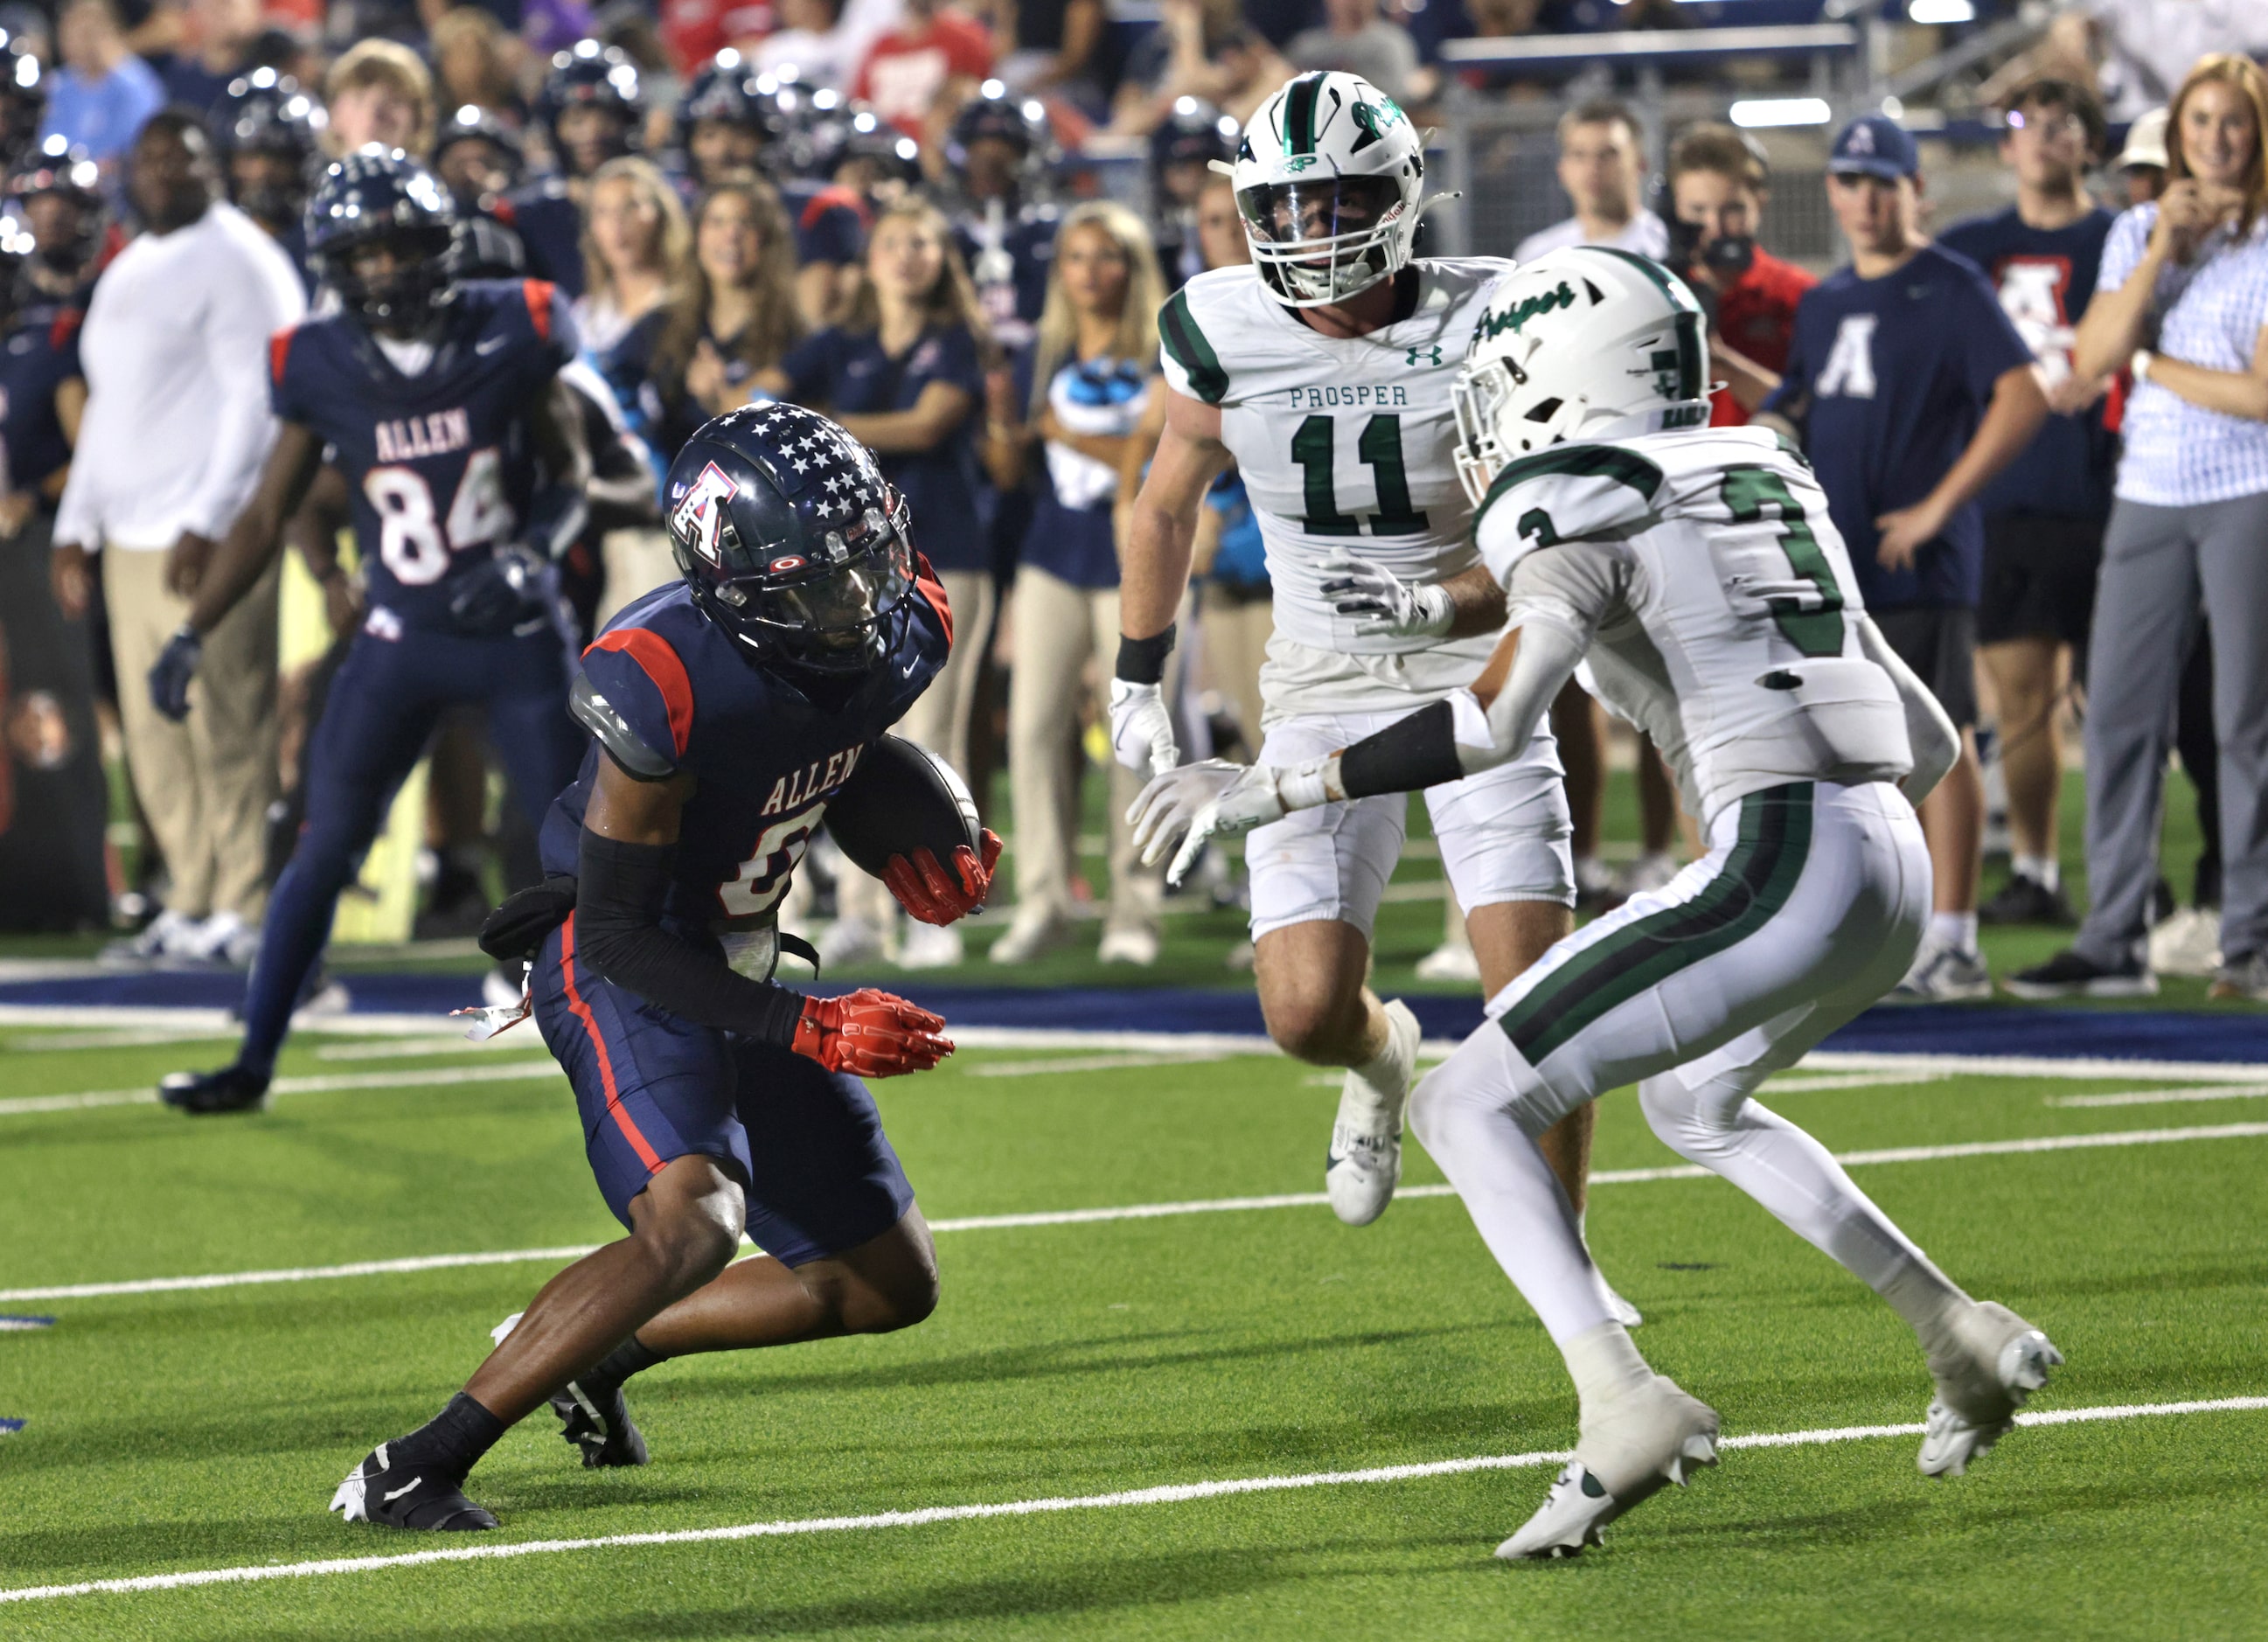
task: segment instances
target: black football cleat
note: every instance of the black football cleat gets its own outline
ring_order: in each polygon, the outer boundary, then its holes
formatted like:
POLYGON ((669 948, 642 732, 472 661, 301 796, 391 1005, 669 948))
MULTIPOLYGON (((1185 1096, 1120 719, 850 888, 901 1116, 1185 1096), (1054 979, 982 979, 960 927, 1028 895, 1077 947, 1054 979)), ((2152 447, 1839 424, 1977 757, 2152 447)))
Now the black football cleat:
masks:
POLYGON ((235 1064, 208 1072, 177 1072, 165 1076, 158 1092, 163 1103, 195 1116, 264 1110, 269 1101, 269 1079, 235 1064))
POLYGON ((585 1469, 644 1466, 650 1460, 644 1440, 630 1418, 621 1387, 599 1395, 578 1382, 572 1382, 549 1401, 562 1424, 562 1437, 580 1450, 585 1469))
POLYGON ((497 1528, 497 1520, 487 1510, 469 1501, 461 1491, 461 1480, 435 1469, 394 1462, 390 1457, 391 1444, 382 1444, 351 1471, 337 1490, 328 1509, 340 1512, 345 1522, 364 1521, 411 1531, 480 1531, 497 1528))

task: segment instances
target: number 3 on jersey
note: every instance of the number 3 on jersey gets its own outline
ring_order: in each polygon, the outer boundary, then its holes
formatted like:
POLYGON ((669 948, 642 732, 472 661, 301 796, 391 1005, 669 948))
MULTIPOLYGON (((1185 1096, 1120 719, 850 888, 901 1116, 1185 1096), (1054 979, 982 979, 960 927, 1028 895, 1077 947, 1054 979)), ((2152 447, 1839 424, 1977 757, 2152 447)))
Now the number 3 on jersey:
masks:
MULTIPOLYGON (((1422 534, 1430 526, 1426 513, 1411 506, 1403 448, 1400 415, 1383 412, 1368 417, 1356 443, 1359 460, 1373 468, 1378 510, 1368 519, 1373 536, 1422 534)), ((1319 413, 1304 418, 1291 441, 1291 458, 1303 470, 1305 508, 1302 527, 1312 535, 1355 537, 1363 532, 1361 519, 1338 512, 1334 481, 1336 418, 1319 413)))
POLYGON ((515 526, 515 515, 504 493, 499 451, 492 446, 472 452, 450 504, 445 525, 438 514, 430 484, 415 468, 402 466, 375 466, 364 476, 364 491, 381 520, 379 556, 388 570, 404 585, 422 585, 438 581, 447 572, 452 553, 505 540, 515 526))

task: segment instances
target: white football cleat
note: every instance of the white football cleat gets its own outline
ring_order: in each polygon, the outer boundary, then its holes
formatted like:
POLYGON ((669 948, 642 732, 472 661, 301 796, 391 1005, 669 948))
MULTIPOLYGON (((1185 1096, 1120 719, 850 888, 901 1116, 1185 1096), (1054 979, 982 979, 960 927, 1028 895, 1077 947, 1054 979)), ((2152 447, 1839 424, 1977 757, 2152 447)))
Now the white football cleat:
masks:
POLYGON ((1389 1030, 1386 1055, 1390 1060, 1395 1086, 1382 1089, 1350 1067, 1344 1074, 1342 1096, 1327 1156, 1326 1191, 1333 1212, 1347 1226, 1363 1226, 1377 1219, 1390 1204, 1400 1177, 1402 1131, 1422 1031, 1409 1006, 1396 999, 1384 1005, 1389 1030))
POLYGON ((1587 1417, 1575 1453, 1560 1472, 1544 1504, 1519 1531, 1500 1544, 1493 1554, 1505 1560, 1572 1557, 1602 1542, 1603 1527, 1669 1484, 1684 1486, 1691 1468, 1715 1465, 1719 1420, 1715 1411, 1663 1376, 1655 1375, 1651 1389, 1618 1398, 1594 1417, 1587 1417))
POLYGON ((2029 1394, 2045 1386, 2051 1370, 2065 1362, 2062 1355, 2043 1333, 2006 1307, 1991 1302, 1972 1303, 1951 1326, 1948 1336, 1926 1354, 1938 1391, 1926 1415, 1926 1432, 1917 1462, 1922 1475, 1956 1477, 2013 1428, 2014 1414, 2029 1394))

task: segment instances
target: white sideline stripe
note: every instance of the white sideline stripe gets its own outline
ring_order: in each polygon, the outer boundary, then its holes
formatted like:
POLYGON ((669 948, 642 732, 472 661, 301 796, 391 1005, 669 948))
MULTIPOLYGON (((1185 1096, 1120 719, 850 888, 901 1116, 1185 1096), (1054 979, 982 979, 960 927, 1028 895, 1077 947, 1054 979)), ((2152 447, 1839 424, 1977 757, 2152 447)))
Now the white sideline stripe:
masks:
POLYGON ((963 1075, 983 1078, 1005 1078, 1215 1064, 1230 1057, 1218 1054, 1128 1054, 1122 1052, 1092 1056, 1046 1058, 978 1065, 968 1068, 963 1075))
POLYGON ((2100 1057, 1967 1056, 1913 1053, 1813 1050, 1799 1064, 1806 1071, 1936 1071, 1943 1074, 2080 1080, 2159 1079, 2182 1083, 2268 1081, 2268 1064, 2168 1061, 2100 1057))
MULTIPOLYGON (((432 1086, 465 1083, 529 1081, 564 1076, 556 1061, 548 1057, 541 1060, 521 1060, 497 1065, 440 1068, 416 1071, 291 1077, 274 1079, 270 1086, 271 1096, 363 1090, 432 1086)), ((0 1116, 116 1106, 159 1103, 155 1088, 143 1088, 26 1097, 0 1101, 0 1116)))
POLYGON ((2085 1095, 2045 1097, 2045 1104, 2052 1107, 2102 1108, 2208 1101, 2268 1096, 2268 1084, 2248 1086, 2207 1086, 2200 1087, 2130 1091, 2085 1095))
MULTIPOLYGON (((328 1266, 0 1290, 0 1302, 153 1293, 579 1258, 597 1245, 535 1249, 416 1256, 328 1266)), ((1837 1161, 1852 1167, 2200 1140, 2268 1137, 2268 1122, 2036 1138, 1837 1153, 1837 1161)), ((1325 1206, 1324 1193, 1300 1193, 945 1219, 928 1222, 933 1233, 1027 1228, 1182 1217, 1199 1214, 1325 1206)), ((1594 1172, 1589 1184, 1602 1186, 1712 1178, 1712 1172, 1697 1165, 1594 1172)), ((1454 1187, 1440 1183, 1402 1187, 1395 1195, 1403 1200, 1454 1197, 1454 1187)))
MULTIPOLYGON (((0 1588, 0 1603, 33 1602, 99 1594, 156 1592, 221 1584, 251 1583, 459 1562, 489 1561, 593 1550, 710 1543, 921 1527, 962 1521, 1193 1502, 1243 1495, 1402 1482, 1480 1472, 1553 1467, 1571 1457, 1564 1450, 1488 1455, 1346 1470, 1230 1478, 1097 1494, 939 1506, 861 1515, 785 1520, 723 1527, 457 1547, 395 1555, 208 1569, 35 1587, 0 1588)), ((2196 1414, 2268 1410, 2268 1396, 2239 1396, 2199 1401, 2021 1412, 2014 1417, 2020 1425, 2059 1425, 2196 1414)), ((1719 1440, 1719 1450, 1819 1446, 1923 1433, 1921 1424, 1898 1424, 1736 1435, 1719 1440)))
POLYGON ((15 1039, 5 1047, 11 1053, 48 1053, 154 1046, 184 1042, 226 1041, 224 1033, 160 1027, 103 1029, 30 1036, 15 1039))

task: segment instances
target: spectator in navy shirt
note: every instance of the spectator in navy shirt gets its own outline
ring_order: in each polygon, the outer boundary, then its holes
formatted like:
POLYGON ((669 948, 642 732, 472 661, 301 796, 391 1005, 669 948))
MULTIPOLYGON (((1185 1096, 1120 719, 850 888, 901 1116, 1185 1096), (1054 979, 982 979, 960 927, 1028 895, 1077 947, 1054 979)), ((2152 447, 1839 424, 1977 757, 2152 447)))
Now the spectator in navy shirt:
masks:
MULTIPOLYGON (((883 210, 869 235, 863 283, 843 323, 816 332, 760 380, 770 392, 824 411, 879 456, 883 475, 910 508, 915 541, 946 589, 958 640, 945 666, 898 730, 946 759, 966 779, 980 657, 993 618, 994 595, 975 432, 982 419, 989 344, 974 291, 945 217, 927 201, 909 198, 883 210)), ((877 880, 858 876, 842 891, 842 916, 818 942, 824 961, 842 964, 879 955, 896 920, 895 903, 877 880)), ((963 949, 958 931, 914 923, 897 954, 906 968, 936 968, 960 962, 963 949)))
POLYGON ((1865 115, 1844 129, 1830 154, 1826 192, 1853 260, 1801 298, 1784 381, 1765 409, 1805 426, 1805 444, 1854 566, 1864 603, 1892 645, 1933 691, 1964 733, 1962 760, 1920 808, 1933 869, 1934 906, 1927 932, 1899 998, 1933 999, 1989 997, 1992 983, 1977 951, 1975 912, 1984 805, 1975 742, 1974 644, 1983 549, 1978 494, 2033 438, 2048 413, 2030 356, 1974 262, 1927 243, 1918 231, 1918 153, 1911 136, 1885 115, 1865 115))
POLYGON ((2102 421, 2103 379, 2074 374, 2070 358, 2074 329, 2090 301, 2111 214, 2093 203, 2084 183, 2088 169, 2101 158, 2108 134, 2100 101, 2090 90, 2069 82, 2043 78, 2011 96, 2001 154, 2017 178, 2016 204, 1946 230, 1940 243, 1976 261, 1995 287, 2002 308, 2032 352, 2053 413, 2036 438, 1983 492, 1985 548, 1977 621, 1978 653, 1997 697, 1999 743, 2014 848, 2010 883, 1980 910, 1984 923, 2075 924, 2059 882, 2057 840, 2062 756, 2057 712, 2068 680, 2085 676, 2083 658, 2110 507, 2116 446, 2102 421))
MULTIPOLYGON (((992 404, 983 457, 997 483, 1008 490, 1030 476, 1037 491, 1012 593, 1010 731, 1018 898, 1016 920, 990 953, 995 962, 1026 962, 1062 944, 1069 934, 1076 832, 1072 752, 1090 662, 1099 660, 1107 678, 1118 640, 1118 563, 1113 505, 1130 443, 1155 383, 1161 283, 1147 230, 1126 207, 1098 200, 1068 211, 1055 242, 1045 303, 1033 347, 1017 360, 1012 396, 992 404)), ((1160 874, 1138 865, 1124 815, 1144 781, 1113 762, 1109 799, 1111 898, 1099 955, 1105 961, 1153 962, 1158 953, 1160 874)))

